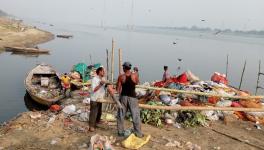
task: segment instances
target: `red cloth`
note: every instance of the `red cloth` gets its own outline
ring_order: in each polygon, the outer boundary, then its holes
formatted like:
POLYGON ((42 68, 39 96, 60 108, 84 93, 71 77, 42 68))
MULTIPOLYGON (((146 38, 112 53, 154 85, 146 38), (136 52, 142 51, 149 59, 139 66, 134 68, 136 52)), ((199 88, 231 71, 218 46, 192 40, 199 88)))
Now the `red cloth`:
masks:
POLYGON ((187 83, 188 82, 188 78, 186 73, 184 73, 182 74, 177 77, 172 77, 171 80, 172 82, 177 83, 187 83))
POLYGON ((243 107, 239 104, 241 103, 236 102, 232 102, 231 107, 243 107))
POLYGON ((165 83, 166 82, 160 81, 153 84, 155 85, 153 86, 158 87, 164 87, 165 83))
POLYGON ((212 76, 211 79, 211 81, 213 81, 217 83, 222 83, 226 85, 228 85, 228 81, 226 77, 225 76, 225 75, 215 72, 212 76))

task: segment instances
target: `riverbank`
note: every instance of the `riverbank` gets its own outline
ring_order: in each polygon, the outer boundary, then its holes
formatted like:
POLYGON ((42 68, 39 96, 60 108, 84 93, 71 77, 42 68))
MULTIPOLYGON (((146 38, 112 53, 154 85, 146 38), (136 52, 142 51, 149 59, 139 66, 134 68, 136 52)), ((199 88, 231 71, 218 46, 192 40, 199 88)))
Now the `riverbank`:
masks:
MULTIPOLYGON (((115 149, 124 149, 121 145, 122 138, 117 137, 115 120, 109 121, 106 116, 103 120, 107 121, 109 123, 100 125, 95 132, 88 132, 88 123, 85 117, 80 118, 78 114, 69 115, 63 112, 54 113, 49 110, 46 111, 31 111, 20 114, 15 118, 10 121, 3 124, 0 128, 0 149, 69 149, 86 149, 88 148, 91 136, 97 134, 104 135, 109 137, 112 136, 116 139, 113 145, 115 149)), ((158 128, 153 126, 142 124, 142 129, 145 135, 151 135, 150 141, 140 149, 146 150, 149 149, 188 149, 195 148, 192 150, 207 149, 236 149, 247 150, 262 149, 264 146, 263 140, 264 136, 263 126, 259 126, 263 129, 258 129, 254 127, 254 123, 238 120, 232 114, 224 121, 220 121, 208 122, 210 127, 178 128, 171 126, 165 126, 162 128, 158 128), (178 144, 168 144, 175 141, 178 144)), ((74 99, 67 99, 62 102, 61 106, 67 106, 72 104, 76 106, 76 110, 83 113, 89 111, 89 105, 83 103, 82 98, 76 98, 74 99)), ((127 121, 126 124, 127 127, 132 127, 131 123, 127 121)), ((111 113, 115 114, 116 112, 111 113)))
POLYGON ((4 50, 4 47, 7 46, 15 46, 28 47, 32 47, 38 44, 46 42, 51 40, 54 39, 54 35, 52 33, 45 31, 42 30, 35 27, 30 26, 23 24, 23 22, 19 20, 16 20, 5 17, 0 17, 0 50, 4 50))

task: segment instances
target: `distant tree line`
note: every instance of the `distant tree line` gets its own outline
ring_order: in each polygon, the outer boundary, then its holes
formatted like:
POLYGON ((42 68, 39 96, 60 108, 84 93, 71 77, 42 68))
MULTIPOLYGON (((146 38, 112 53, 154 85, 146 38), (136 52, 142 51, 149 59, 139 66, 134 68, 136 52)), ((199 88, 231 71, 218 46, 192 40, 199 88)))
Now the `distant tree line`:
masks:
MULTIPOLYGON (((260 35, 264 35, 264 30, 247 30, 249 31, 237 30, 225 29, 213 28, 215 29, 208 27, 198 27, 194 25, 195 26, 189 27, 167 27, 163 26, 165 27, 158 26, 160 27, 155 26, 151 26, 147 27, 148 28, 150 27, 151 28, 164 29, 179 30, 194 31, 211 32, 218 34, 220 33, 224 33, 239 34, 245 34, 260 35)), ((147 28, 145 27, 143 27, 145 28, 147 28)))

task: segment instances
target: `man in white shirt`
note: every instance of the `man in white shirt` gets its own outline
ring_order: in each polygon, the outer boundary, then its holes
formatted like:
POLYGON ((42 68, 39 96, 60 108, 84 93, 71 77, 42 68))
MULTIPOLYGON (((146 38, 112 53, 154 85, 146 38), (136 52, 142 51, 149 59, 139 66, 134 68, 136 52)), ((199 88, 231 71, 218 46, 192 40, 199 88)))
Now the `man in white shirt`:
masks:
POLYGON ((114 94, 115 92, 112 86, 108 84, 109 85, 106 85, 106 81, 104 77, 105 76, 105 72, 103 67, 99 67, 96 71, 96 75, 97 74, 92 80, 92 82, 91 89, 92 87, 91 96, 90 108, 89 125, 89 131, 93 132, 94 130, 95 132, 96 123, 99 123, 101 118, 102 110, 102 103, 97 102, 98 99, 103 99, 105 96, 106 88, 106 86, 108 90, 110 95, 111 95, 113 100, 117 103, 117 107, 119 108, 123 106, 121 104, 114 96, 114 94))
POLYGON ((90 109, 89 126, 89 131, 93 132, 95 129, 96 123, 99 123, 100 121, 101 116, 102 112, 102 103, 97 102, 96 103, 97 99, 104 98, 105 92, 105 81, 104 76, 105 72, 103 68, 104 67, 99 67, 96 71, 97 76, 96 76, 92 79, 92 83, 91 88, 92 88, 91 95, 90 109))

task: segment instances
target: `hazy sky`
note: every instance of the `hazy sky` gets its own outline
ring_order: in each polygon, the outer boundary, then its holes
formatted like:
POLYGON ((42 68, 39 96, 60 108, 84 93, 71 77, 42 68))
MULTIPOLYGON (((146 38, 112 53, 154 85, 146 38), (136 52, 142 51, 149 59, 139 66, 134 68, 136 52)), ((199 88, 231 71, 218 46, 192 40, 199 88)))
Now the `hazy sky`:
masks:
POLYGON ((28 18, 51 23, 58 22, 65 22, 87 24, 101 25, 103 21, 104 25, 125 25, 130 24, 156 26, 190 26, 194 25, 203 27, 222 28, 227 28, 245 30, 257 29, 258 30, 264 30, 264 0, 0 0, 0 9, 19 17, 28 18), (206 21, 201 21, 203 19, 206 21))

